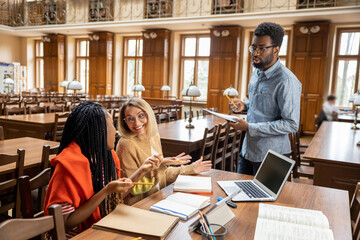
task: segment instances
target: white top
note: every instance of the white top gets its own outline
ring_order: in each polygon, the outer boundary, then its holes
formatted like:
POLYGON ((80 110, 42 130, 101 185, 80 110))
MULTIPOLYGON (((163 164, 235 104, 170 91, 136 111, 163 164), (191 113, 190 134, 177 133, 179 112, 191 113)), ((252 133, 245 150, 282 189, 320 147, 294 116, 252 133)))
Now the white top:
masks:
POLYGON ((337 112, 335 113, 339 114, 339 110, 336 106, 331 104, 327 101, 323 103, 322 109, 324 112, 328 121, 332 121, 333 119, 333 112, 337 112))

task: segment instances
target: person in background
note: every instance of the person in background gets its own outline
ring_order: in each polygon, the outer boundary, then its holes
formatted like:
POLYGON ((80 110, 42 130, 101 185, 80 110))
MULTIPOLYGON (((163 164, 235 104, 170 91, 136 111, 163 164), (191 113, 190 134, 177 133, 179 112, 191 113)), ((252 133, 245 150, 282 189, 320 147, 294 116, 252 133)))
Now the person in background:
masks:
POLYGON ((131 180, 148 183, 152 183, 154 185, 138 185, 131 189, 127 199, 125 199, 127 204, 132 204, 144 198, 175 181, 179 174, 196 174, 211 170, 211 161, 202 161, 202 158, 189 165, 182 165, 190 162, 191 157, 183 153, 175 157, 163 158, 162 153, 162 147, 154 113, 150 105, 144 100, 140 98, 131 98, 122 106, 119 119, 118 130, 121 137, 116 148, 116 152, 121 162, 121 167, 125 174, 125 176, 129 176, 138 170, 142 173, 131 180), (149 156, 153 158, 151 162, 145 163, 149 156), (174 167, 170 165, 179 165, 174 167))
POLYGON ((239 165, 238 172, 251 175, 255 175, 268 150, 271 149, 281 154, 287 154, 291 152, 288 134, 294 132, 298 131, 300 115, 301 84, 295 75, 280 62, 279 54, 284 34, 284 29, 276 23, 264 22, 257 26, 254 32, 254 36, 251 44, 249 50, 252 56, 252 63, 254 68, 248 88, 249 102, 243 102, 239 100, 234 100, 236 107, 229 103, 234 112, 247 111, 247 120, 239 120, 235 123, 230 123, 231 126, 238 130, 247 131, 239 158, 239 165))
POLYGON ((45 214, 48 214, 47 210, 50 205, 54 204, 58 204, 62 205, 65 223, 67 238, 71 238, 78 233, 90 227, 104 216, 113 210, 121 198, 120 193, 126 193, 132 185, 132 180, 120 177, 120 163, 114 151, 114 146, 116 130, 113 125, 112 116, 97 103, 89 102, 83 102, 73 109, 66 122, 57 156, 50 160, 53 169, 53 173, 47 189, 44 207, 45 214))
POLYGON ((327 97, 327 101, 323 103, 322 108, 323 112, 325 113, 326 119, 326 120, 330 121, 337 120, 339 112, 339 109, 335 106, 336 96, 331 94, 327 97))

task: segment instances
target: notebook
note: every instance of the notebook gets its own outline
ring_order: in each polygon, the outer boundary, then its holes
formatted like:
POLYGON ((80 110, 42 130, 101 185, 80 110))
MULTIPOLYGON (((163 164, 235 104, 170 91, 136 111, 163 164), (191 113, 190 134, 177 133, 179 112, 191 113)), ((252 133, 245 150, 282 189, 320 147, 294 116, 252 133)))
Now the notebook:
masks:
POLYGON ((179 218, 183 220, 187 220, 196 214, 198 210, 210 205, 210 197, 192 194, 178 192, 169 196, 165 199, 158 202, 150 207, 150 210, 179 217, 179 218))
POLYGON ((139 236, 139 235, 144 236, 147 240, 148 238, 155 239, 164 239, 176 225, 180 219, 177 217, 171 216, 149 211, 126 205, 122 204, 119 204, 114 211, 109 214, 93 225, 94 228, 105 230, 116 231, 127 234, 139 236))
POLYGON ((212 191, 211 181, 211 177, 193 176, 179 175, 176 180, 174 184, 174 191, 186 192, 203 193, 211 193, 212 191))
POLYGON ((275 239, 294 239, 294 232, 297 240, 332 240, 334 239, 332 230, 330 229, 328 220, 322 211, 297 208, 266 204, 259 204, 259 211, 256 226, 254 240, 275 239))
POLYGON ((225 181, 217 181, 218 184, 225 192, 228 195, 240 188, 242 190, 239 194, 232 198, 232 201, 275 201, 278 197, 295 163, 293 160, 283 155, 277 153, 269 149, 260 167, 253 180, 225 181))
POLYGON ((213 115, 224 119, 232 122, 237 122, 241 119, 245 120, 245 117, 241 117, 232 115, 223 114, 215 112, 205 109, 202 109, 205 111, 213 115))

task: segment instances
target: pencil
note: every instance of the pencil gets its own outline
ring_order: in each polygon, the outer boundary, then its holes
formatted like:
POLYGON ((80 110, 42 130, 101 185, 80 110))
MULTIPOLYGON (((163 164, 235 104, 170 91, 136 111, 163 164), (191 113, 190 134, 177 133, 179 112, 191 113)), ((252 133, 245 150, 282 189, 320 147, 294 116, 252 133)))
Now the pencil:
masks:
POLYGON ((224 95, 228 98, 229 102, 230 100, 231 102, 233 105, 233 106, 237 108, 237 107, 231 98, 226 94, 224 95))
POLYGON ((139 182, 132 182, 133 185, 153 185, 153 183, 149 183, 139 182))
POLYGON ((204 216, 200 210, 199 209, 199 214, 204 224, 202 225, 206 227, 205 228, 204 230, 208 233, 206 234, 209 234, 213 240, 217 240, 216 239, 213 235, 212 231, 210 231, 209 227, 206 220, 205 220, 204 216))

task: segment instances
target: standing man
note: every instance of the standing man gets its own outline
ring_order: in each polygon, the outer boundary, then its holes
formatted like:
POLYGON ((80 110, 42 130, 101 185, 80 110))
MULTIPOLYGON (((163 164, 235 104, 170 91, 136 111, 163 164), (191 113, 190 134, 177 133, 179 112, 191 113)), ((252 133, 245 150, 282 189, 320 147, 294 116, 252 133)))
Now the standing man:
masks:
POLYGON ((255 29, 253 40, 249 50, 252 55, 252 63, 254 68, 248 88, 249 102, 245 103, 239 100, 233 100, 238 108, 232 107, 235 112, 247 111, 247 121, 241 120, 235 123, 230 123, 231 126, 238 130, 247 131, 239 158, 239 167, 238 172, 246 174, 255 175, 268 150, 271 149, 281 154, 287 154, 291 152, 288 134, 294 132, 298 131, 300 112, 301 84, 295 75, 280 62, 279 57, 280 48, 283 40, 284 32, 283 28, 278 24, 267 22, 263 22, 255 29))

